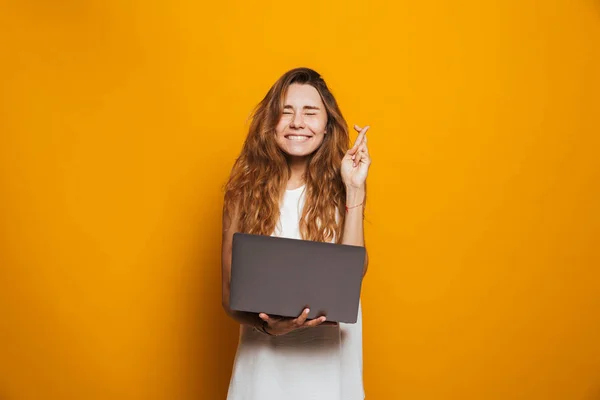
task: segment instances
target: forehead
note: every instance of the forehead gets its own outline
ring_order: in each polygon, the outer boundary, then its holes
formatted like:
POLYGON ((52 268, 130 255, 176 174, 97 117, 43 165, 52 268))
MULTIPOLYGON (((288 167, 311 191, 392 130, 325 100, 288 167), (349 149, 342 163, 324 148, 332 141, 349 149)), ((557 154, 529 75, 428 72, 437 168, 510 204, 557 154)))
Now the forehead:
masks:
POLYGON ((296 105, 302 106, 305 105, 313 105, 317 106, 322 104, 321 98, 318 92, 313 86, 306 84, 293 84, 288 87, 285 98, 285 104, 296 105))

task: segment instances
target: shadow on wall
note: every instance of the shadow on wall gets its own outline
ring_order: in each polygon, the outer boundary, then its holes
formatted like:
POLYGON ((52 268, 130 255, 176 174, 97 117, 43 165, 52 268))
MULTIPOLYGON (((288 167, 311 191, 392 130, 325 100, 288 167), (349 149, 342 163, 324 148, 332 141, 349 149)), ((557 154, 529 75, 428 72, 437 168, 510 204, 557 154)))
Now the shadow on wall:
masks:
POLYGON ((221 219, 223 202, 221 196, 220 201, 211 202, 215 207, 206 207, 199 215, 199 220, 195 222, 198 228, 194 236, 194 243, 198 243, 190 257, 185 269, 187 273, 186 289, 189 294, 183 307, 190 311, 184 330, 181 334, 182 345, 185 350, 182 369, 186 375, 183 379, 185 399, 225 399, 239 337, 239 325, 225 314, 221 304, 221 241, 222 223, 221 219))

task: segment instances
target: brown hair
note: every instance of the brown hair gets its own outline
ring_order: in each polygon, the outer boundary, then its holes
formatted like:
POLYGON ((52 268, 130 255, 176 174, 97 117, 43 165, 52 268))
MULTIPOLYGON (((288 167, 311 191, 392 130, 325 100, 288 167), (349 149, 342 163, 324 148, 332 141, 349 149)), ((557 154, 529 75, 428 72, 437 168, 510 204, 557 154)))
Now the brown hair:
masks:
POLYGON ((314 70, 307 68, 297 68, 289 71, 278 79, 255 109, 252 115, 249 130, 239 157, 236 159, 225 187, 225 210, 232 216, 237 209, 239 222, 238 228, 240 232, 264 235, 269 235, 273 233, 280 215, 280 203, 285 192, 291 173, 285 153, 280 149, 275 140, 275 128, 281 117, 288 87, 294 83, 311 85, 317 90, 321 97, 327 113, 326 134, 321 145, 310 157, 304 178, 306 183, 305 191, 306 199, 300 222, 300 232, 303 239, 308 240, 330 242, 335 236, 337 244, 341 242, 345 216, 341 210, 345 210, 346 192, 340 173, 342 160, 350 145, 347 125, 335 99, 322 77, 314 70))

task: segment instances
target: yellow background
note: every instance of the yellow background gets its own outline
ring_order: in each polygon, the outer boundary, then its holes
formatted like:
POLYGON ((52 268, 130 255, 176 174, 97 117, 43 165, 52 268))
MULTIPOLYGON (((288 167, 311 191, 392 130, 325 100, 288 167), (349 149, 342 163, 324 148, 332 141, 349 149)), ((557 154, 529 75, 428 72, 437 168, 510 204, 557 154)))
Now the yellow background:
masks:
POLYGON ((371 168, 366 230, 371 263, 363 291, 365 375, 367 399, 526 399, 553 400, 600 399, 600 185, 600 3, 596 0, 420 1, 218 2, 25 1, 9 0, 1 5, 0 122, 0 398, 4 400, 39 399, 224 399, 237 339, 237 326, 225 317, 220 305, 220 242, 221 188, 243 141, 249 111, 283 72, 295 66, 312 66, 325 76, 350 124, 370 124, 371 168))

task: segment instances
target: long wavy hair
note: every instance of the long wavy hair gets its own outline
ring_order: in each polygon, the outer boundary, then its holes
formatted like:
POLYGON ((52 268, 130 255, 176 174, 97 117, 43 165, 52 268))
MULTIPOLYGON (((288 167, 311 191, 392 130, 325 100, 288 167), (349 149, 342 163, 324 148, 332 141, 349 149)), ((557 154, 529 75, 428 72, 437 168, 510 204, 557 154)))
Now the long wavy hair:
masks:
POLYGON ((230 216, 237 212, 238 222, 238 231, 251 234, 270 235, 275 231, 280 215, 280 206, 291 172, 286 155, 275 142, 275 128, 281 117, 288 87, 294 83, 311 85, 319 92, 327 113, 326 134, 321 145, 309 156, 308 165, 304 178, 306 198, 300 221, 300 234, 303 239, 315 241, 330 242, 335 238, 336 243, 341 243, 345 216, 346 189, 341 177, 341 162, 350 144, 347 124, 334 97, 320 74, 310 68, 296 68, 287 72, 278 79, 252 113, 248 133, 242 149, 233 166, 228 180, 224 187, 224 207, 230 216))

